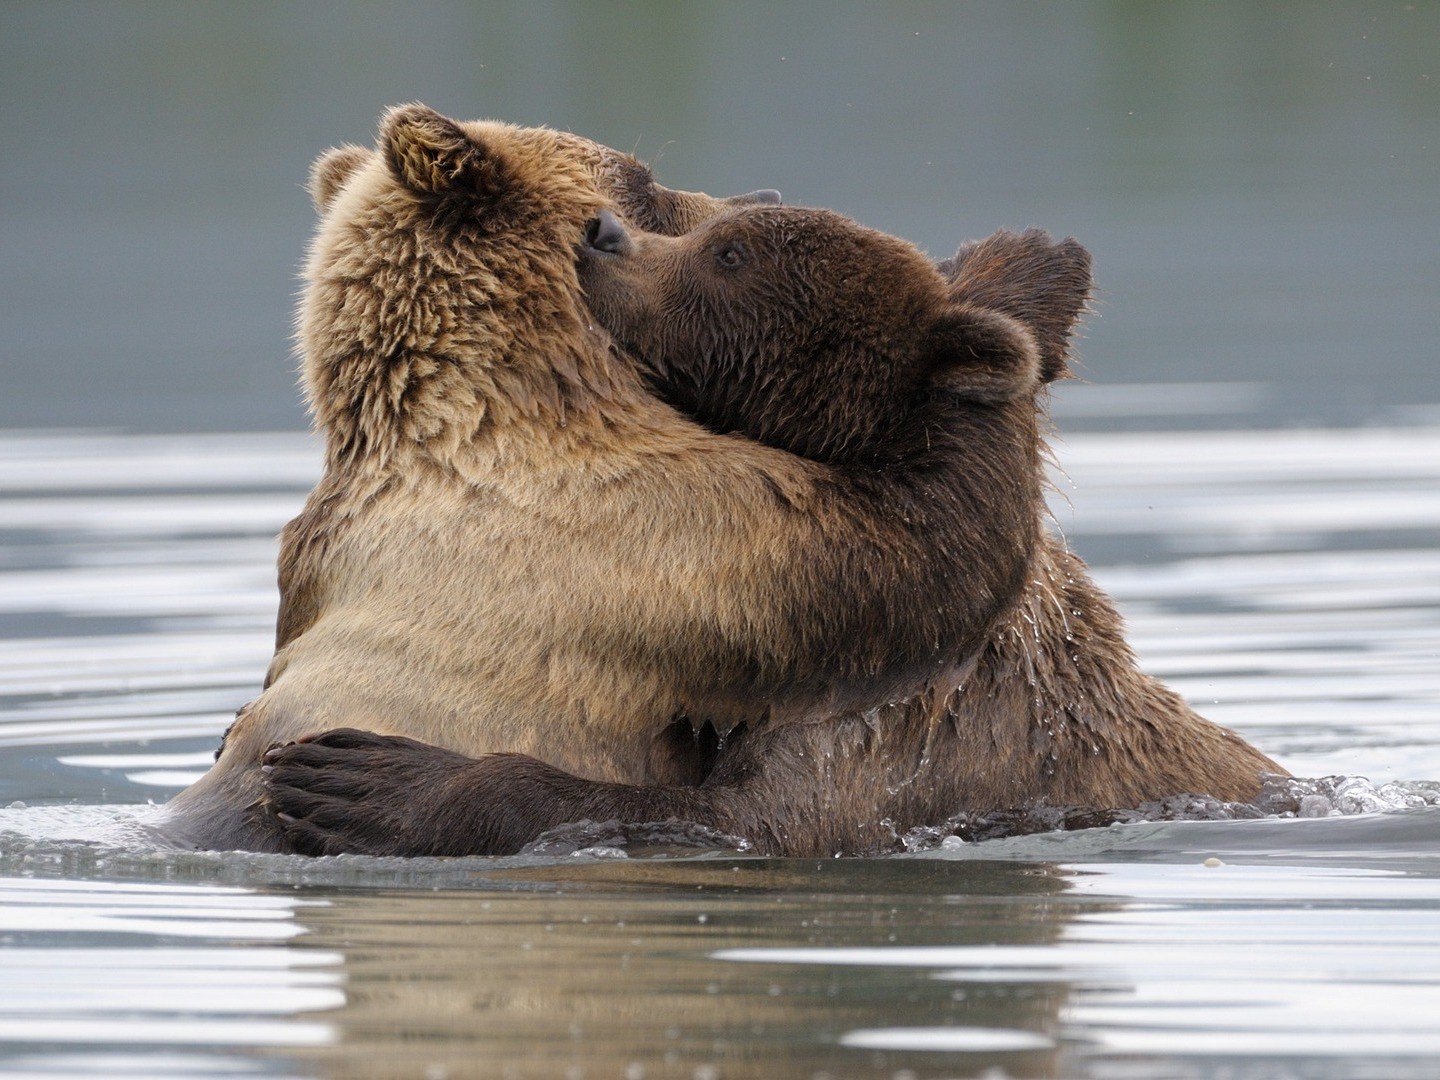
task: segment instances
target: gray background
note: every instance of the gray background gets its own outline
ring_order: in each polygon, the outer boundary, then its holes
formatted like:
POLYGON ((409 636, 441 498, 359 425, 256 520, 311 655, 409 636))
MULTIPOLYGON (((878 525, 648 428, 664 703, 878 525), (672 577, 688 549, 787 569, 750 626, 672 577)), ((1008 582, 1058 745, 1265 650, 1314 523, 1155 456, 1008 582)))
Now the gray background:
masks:
MULTIPOLYGON (((1138 382, 1241 384, 1171 387, 1140 401, 1215 423, 1332 423, 1440 417, 1436 343, 1440 338, 1440 7, 1433 3, 722 3, 9 3, 0 18, 0 426, 188 431, 304 427, 288 338, 298 262, 313 218, 301 185, 314 154, 337 141, 368 141, 385 106, 416 98, 457 117, 487 116, 566 128, 641 153, 669 185, 729 193, 774 185, 792 202, 831 206, 942 254, 997 227, 1036 224, 1078 237, 1095 252, 1101 304, 1081 349, 1095 388, 1138 382)), ((1127 396, 1099 394, 1090 423, 1123 424, 1127 396)))

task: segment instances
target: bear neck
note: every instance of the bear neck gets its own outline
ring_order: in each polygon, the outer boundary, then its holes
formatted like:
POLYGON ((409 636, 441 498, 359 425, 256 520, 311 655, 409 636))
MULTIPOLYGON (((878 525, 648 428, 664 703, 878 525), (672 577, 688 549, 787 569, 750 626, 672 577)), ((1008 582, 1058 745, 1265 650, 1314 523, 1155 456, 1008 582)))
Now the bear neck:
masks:
POLYGON ((1008 746, 1029 746, 1043 758, 1039 766, 1048 777, 1068 763, 1106 753, 1107 747, 1128 743, 1132 726, 1170 719, 1205 724, 1172 690, 1140 670, 1125 636, 1125 624, 1108 596, 1095 584, 1084 562, 1037 520, 1040 533, 1025 588, 1013 606, 998 619, 971 677, 962 689, 962 714, 984 717, 997 741, 1008 746))
POLYGON ((1022 806, 1041 800, 1053 806, 1130 807, 1183 792, 1204 793, 1221 799, 1242 800, 1254 797, 1262 773, 1284 771, 1233 733, 1198 716, 1176 692, 1141 671, 1124 636, 1123 622, 1108 596, 1093 582, 1083 562, 1037 521, 1041 533, 1025 591, 996 625, 973 670, 953 697, 950 712, 966 746, 985 748, 985 764, 969 775, 965 796, 973 805, 1022 806))
POLYGON ((1018 680, 1028 688, 1032 716, 1042 724, 1066 710, 1075 694, 1089 691, 1098 673, 1108 677, 1138 673, 1133 652, 1124 638, 1122 620, 1109 597, 1092 581, 1087 565, 1041 522, 1037 522, 1038 536, 1025 586, 1012 607, 998 620, 988 642, 986 662, 981 665, 993 681, 1013 684, 1018 680))

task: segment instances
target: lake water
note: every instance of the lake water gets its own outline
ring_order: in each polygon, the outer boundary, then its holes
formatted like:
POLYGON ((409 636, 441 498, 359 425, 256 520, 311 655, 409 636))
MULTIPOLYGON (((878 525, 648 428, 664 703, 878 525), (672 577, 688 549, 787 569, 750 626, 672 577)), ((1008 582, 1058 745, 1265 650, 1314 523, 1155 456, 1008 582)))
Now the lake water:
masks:
MULTIPOLYGON (((43 1076, 801 1077, 1433 1078, 1440 1069, 1440 531, 1440 426, 1359 429, 1092 432, 1059 440, 1056 519, 1120 601, 1146 665, 1304 777, 1304 819, 1155 822, 939 847, 887 859, 808 862, 643 848, 558 857, 440 860, 310 859, 149 850, 114 823, 118 812, 139 818, 202 771, 234 708, 255 693, 271 649, 274 537, 318 471, 318 451, 303 434, 128 436, 10 432, 0 442, 0 804, 0 846, 0 1074, 43 1076)), ((1079 424, 1095 409, 1143 414, 1154 387, 1062 387, 1059 411, 1079 424)), ((1194 386, 1195 401, 1226 402, 1231 389, 1194 386)))

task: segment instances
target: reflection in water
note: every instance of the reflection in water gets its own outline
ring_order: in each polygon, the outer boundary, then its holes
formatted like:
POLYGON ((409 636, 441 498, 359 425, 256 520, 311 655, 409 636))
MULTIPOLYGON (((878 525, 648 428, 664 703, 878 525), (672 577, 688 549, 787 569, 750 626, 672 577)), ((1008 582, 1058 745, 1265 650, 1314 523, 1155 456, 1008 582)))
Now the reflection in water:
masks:
MULTIPOLYGON (((1205 1075, 1224 1061, 1274 1062, 1256 1075, 1353 1075, 1339 1060, 1362 1058, 1377 1076, 1425 1076, 1440 1048, 1440 1032, 1432 1022, 1440 997, 1436 965, 1440 960, 1440 885, 1433 876, 1404 879, 1386 871, 1190 865, 1152 866, 1089 864, 1065 881, 1071 913, 1055 943, 1040 947, 993 941, 982 946, 785 948, 770 946, 719 951, 716 958, 777 968, 904 970, 973 993, 997 986, 1068 987, 1054 1030, 1091 1076, 1130 1075, 1123 1062, 1161 1053, 1173 1063, 1142 1075, 1205 1075), (1086 899, 1116 894, 1114 907, 1090 907, 1086 899), (1370 904, 1388 909, 1384 919, 1372 918, 1370 904)), ((918 1050, 962 1050, 973 1036, 962 1028, 912 1026, 868 1029, 849 1045, 918 1050)))
POLYGON ((566 867, 553 864, 491 875, 491 884, 529 885, 535 892, 344 894, 302 916, 311 933, 302 947, 346 951, 347 1006, 333 1016, 339 1041, 312 1056, 339 1075, 387 1077, 417 1065, 438 1075, 551 1077, 698 1076, 765 1078, 923 1069, 934 1064, 903 1049, 868 1054, 846 1042, 847 1033, 870 1027, 924 1024, 976 1032, 1006 1028, 1029 1038, 970 1046, 980 1057, 952 1056, 947 1066, 961 1073, 999 1062, 1014 1076, 1057 1075, 1057 1043, 1050 1035, 1068 995, 1063 979, 1047 987, 997 981, 973 996, 903 967, 814 969, 799 963, 774 969, 725 961, 716 951, 744 947, 925 946, 962 941, 1042 948, 1056 941, 1072 912, 1060 902, 1064 882, 1046 867, 979 863, 799 862, 721 859, 689 863, 619 862, 566 867), (491 1065, 477 1068, 477 1049, 491 1065))
POLYGON ((324 902, 231 887, 0 878, 0 1072, 157 1075, 230 1073, 229 1054, 258 1051, 262 1059, 275 1048, 324 1045, 335 1038, 330 1023, 310 1017, 343 1004, 341 953, 296 949, 291 943, 305 931, 294 919, 298 911, 324 902))
MULTIPOLYGON (((228 868, 246 887, 0 881, 0 961, 7 975, 0 1006, 0 1068, 92 1066, 111 1053, 150 1075, 207 1075, 236 1050, 269 1075, 503 1077, 955 1077, 1000 1067, 1008 1077, 1083 1077, 1334 1076, 1429 1078, 1440 1042, 1432 1020, 1440 998, 1440 885, 1431 823, 1428 865, 1419 873, 1331 866, 1239 865, 1170 856, 1165 864, 1079 860, 1073 866, 954 858, 801 861, 716 857, 682 860, 418 860, 238 858, 228 868), (189 1073, 173 1064, 193 1052, 189 1073)), ((1349 857, 1343 842, 1332 842, 1329 860, 1349 857)))

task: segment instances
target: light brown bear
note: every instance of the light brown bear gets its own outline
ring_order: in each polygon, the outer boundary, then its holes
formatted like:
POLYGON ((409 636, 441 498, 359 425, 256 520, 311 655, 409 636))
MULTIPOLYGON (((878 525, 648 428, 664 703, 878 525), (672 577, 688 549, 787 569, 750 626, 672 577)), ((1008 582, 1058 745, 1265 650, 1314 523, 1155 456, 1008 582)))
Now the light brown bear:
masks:
MULTIPOLYGON (((1184 792, 1247 799, 1278 766, 1137 670, 1110 602, 1045 528, 1036 395, 1044 381, 1064 375, 1067 340, 1089 290, 1089 258, 1072 240, 1055 245, 1040 233, 1002 234, 960 252, 946 279, 911 247, 823 211, 755 206, 715 217, 680 238, 635 233, 603 211, 589 225, 579 276, 597 321, 648 365, 658 390, 717 432, 737 430, 823 465, 815 499, 778 488, 766 499, 795 529, 749 551, 767 581, 744 601, 766 617, 752 659, 723 657, 714 684, 673 698, 687 723, 712 725, 721 737, 701 764, 702 781, 669 784, 599 777, 591 767, 557 767, 555 751, 468 756, 440 746, 347 728, 268 753, 270 807, 296 850, 404 855, 512 852, 547 828, 584 818, 635 822, 682 818, 745 837, 766 853, 804 855, 887 850, 907 828, 941 823, 958 812, 1039 804, 1126 807, 1184 792), (761 652, 803 644, 788 654, 790 684, 761 673, 780 671, 761 652), (828 540, 807 549, 805 517, 822 523, 828 540), (980 583, 998 605, 960 596, 980 583), (936 633, 931 650, 915 633, 925 623, 936 633), (773 591, 807 582, 779 604, 773 591)), ((712 580, 656 579, 655 603, 712 603, 748 557, 723 552, 729 523, 714 537, 712 580)), ((656 523, 680 556, 722 522, 718 477, 704 502, 656 523), (711 513, 707 527, 691 531, 695 513, 711 513)), ((648 623, 628 616, 638 598, 599 581, 592 588, 637 636, 648 623)), ((624 566, 625 550, 609 544, 610 518, 595 541, 624 566)), ((611 653, 611 670, 623 670, 627 654, 611 653)), ((737 519, 756 507, 732 504, 737 519)))
POLYGON ((1039 483, 1032 403, 1041 364, 1033 333, 1009 315, 953 300, 929 263, 908 244, 866 233, 872 288, 921 274, 901 357, 883 337, 868 344, 876 371, 904 366, 915 415, 878 464, 834 466, 704 427, 655 397, 583 303, 576 259, 587 225, 610 206, 678 230, 721 208, 706 198, 625 188, 634 171, 582 139, 495 123, 456 123, 417 105, 386 115, 375 150, 337 150, 318 162, 312 187, 324 214, 311 249, 299 325, 305 385, 326 449, 324 477, 282 539, 277 647, 262 694, 239 715, 211 772, 169 803, 168 833, 195 846, 282 849, 293 843, 287 819, 261 808, 261 756, 269 745, 342 725, 405 735, 470 756, 505 750, 590 781, 663 786, 699 783, 723 735, 746 721, 770 731, 875 710, 931 684, 950 686, 1021 588, 1029 558, 1022 539, 1039 483))

